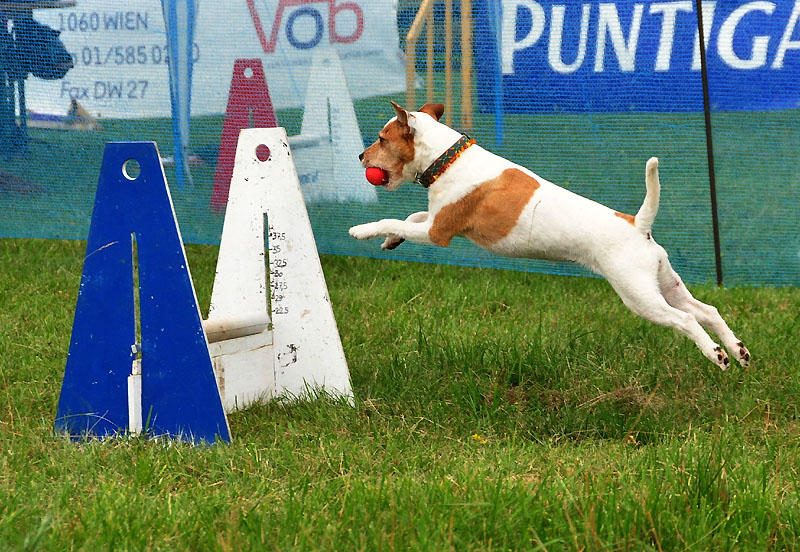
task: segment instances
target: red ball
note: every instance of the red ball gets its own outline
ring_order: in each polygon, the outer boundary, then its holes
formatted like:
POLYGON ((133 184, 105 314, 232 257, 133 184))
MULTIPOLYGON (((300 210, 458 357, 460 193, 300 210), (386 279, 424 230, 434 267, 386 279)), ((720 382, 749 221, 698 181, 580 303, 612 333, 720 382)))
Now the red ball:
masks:
POLYGON ((380 168, 376 167, 367 167, 366 170, 366 180, 375 186, 380 186, 385 185, 388 181, 388 173, 384 170, 380 168))

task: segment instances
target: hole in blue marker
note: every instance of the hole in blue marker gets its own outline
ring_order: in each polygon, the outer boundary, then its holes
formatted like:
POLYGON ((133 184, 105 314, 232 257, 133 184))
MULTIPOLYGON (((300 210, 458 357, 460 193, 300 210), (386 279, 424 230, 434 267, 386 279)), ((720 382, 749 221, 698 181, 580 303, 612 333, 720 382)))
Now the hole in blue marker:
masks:
POLYGON ((268 146, 264 144, 261 144, 256 147, 256 156, 260 161, 265 162, 270 158, 271 154, 270 150, 268 146))
POLYGON ((124 176, 129 180, 133 181, 137 179, 141 173, 141 169, 140 165, 136 159, 129 159, 125 161, 122 168, 124 176))

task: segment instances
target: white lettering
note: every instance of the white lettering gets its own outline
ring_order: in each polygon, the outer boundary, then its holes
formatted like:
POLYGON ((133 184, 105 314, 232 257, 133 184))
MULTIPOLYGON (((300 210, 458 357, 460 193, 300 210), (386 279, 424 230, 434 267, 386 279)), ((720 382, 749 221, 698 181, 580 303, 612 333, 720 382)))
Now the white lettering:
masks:
POLYGON ((551 25, 548 54, 548 60, 551 66, 556 72, 563 73, 571 73, 577 70, 583 62, 585 57, 589 23, 591 8, 591 4, 583 4, 581 22, 578 50, 575 61, 569 65, 563 62, 561 53, 562 47, 564 18, 566 7, 563 5, 552 5, 551 25))
POLYGON ((787 51, 791 49, 800 49, 800 40, 791 40, 791 37, 794 32, 800 17, 800 0, 796 0, 794 7, 778 47, 772 66, 773 69, 782 69, 784 64, 784 58, 787 51))
POLYGON ((502 0, 501 52, 502 74, 510 74, 514 72, 513 61, 515 52, 533 46, 540 38, 544 29, 546 16, 543 7, 533 0, 502 0), (529 10, 531 17, 531 27, 527 35, 516 41, 517 17, 517 12, 520 7, 529 10))
MULTIPOLYGON (((653 55, 653 71, 666 72, 672 69, 672 59, 676 49, 676 38, 692 30, 684 26, 690 22, 695 28, 691 71, 700 71, 700 39, 693 19, 679 14, 693 14, 696 5, 694 0, 658 0, 651 3, 599 2, 595 11, 594 4, 584 0, 581 4, 580 27, 577 22, 577 3, 565 1, 551 5, 549 22, 541 0, 502 0, 494 29, 499 34, 501 70, 503 74, 514 74, 515 57, 519 52, 532 49, 540 43, 545 30, 549 32, 546 56, 551 70, 559 74, 570 74, 580 70, 587 61, 589 30, 594 30, 593 11, 597 14, 594 72, 605 72, 606 57, 617 60, 619 72, 634 72, 637 67, 637 53, 643 22, 650 33, 659 32, 657 50, 638 53, 648 56, 648 60, 638 59, 639 64, 650 62, 649 56, 653 55), (631 10, 628 17, 620 18, 619 5, 631 10), (645 8, 652 19, 644 22, 645 8), (660 23, 660 31, 654 29, 660 23)), ((764 18, 777 17, 777 0, 746 0, 728 15, 715 21, 718 0, 705 0, 702 4, 704 46, 715 48, 719 57, 727 66, 737 70, 753 70, 767 67, 777 70, 785 69, 786 55, 800 49, 800 0, 792 0, 791 16, 780 10, 781 20, 787 19, 772 60, 769 42, 778 34, 774 22, 765 25, 764 18)), ((800 60, 796 53, 792 61, 800 60)))
POLYGON ((616 5, 611 3, 600 3, 599 8, 599 16, 597 36, 596 55, 594 67, 595 72, 603 72, 604 66, 606 35, 610 37, 612 45, 616 53, 621 72, 635 71, 635 57, 644 5, 640 3, 635 3, 630 29, 630 33, 627 42, 625 41, 616 5))
POLYGON ((773 2, 757 1, 745 4, 734 10, 721 26, 718 37, 718 49, 720 57, 731 67, 737 69, 755 69, 766 65, 767 49, 770 37, 766 35, 754 36, 749 58, 741 58, 734 52, 733 41, 736 28, 744 16, 753 11, 760 11, 771 16, 776 6, 773 2))
POLYGON ((691 1, 687 1, 654 3, 650 7, 650 13, 653 14, 659 13, 663 14, 661 31, 660 35, 655 67, 655 71, 668 71, 670 68, 671 56, 673 47, 677 13, 680 11, 692 13, 693 9, 691 1))

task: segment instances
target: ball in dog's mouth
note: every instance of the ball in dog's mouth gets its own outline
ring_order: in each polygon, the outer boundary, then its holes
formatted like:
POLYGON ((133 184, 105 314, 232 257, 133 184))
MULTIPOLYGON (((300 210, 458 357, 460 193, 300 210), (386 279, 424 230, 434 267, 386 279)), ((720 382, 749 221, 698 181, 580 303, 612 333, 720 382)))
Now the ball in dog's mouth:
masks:
POLYGON ((378 167, 367 167, 366 170, 366 178, 368 182, 375 186, 382 186, 387 184, 389 178, 388 173, 384 170, 378 167))

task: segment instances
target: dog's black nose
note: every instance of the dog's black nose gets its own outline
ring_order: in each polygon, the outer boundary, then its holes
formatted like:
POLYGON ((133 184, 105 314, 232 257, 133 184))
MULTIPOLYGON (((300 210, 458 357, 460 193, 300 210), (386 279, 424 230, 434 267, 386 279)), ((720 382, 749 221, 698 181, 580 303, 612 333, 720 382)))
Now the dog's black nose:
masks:
POLYGON ((360 161, 362 161, 364 156, 363 152, 361 153, 360 153, 358 157, 360 161))

